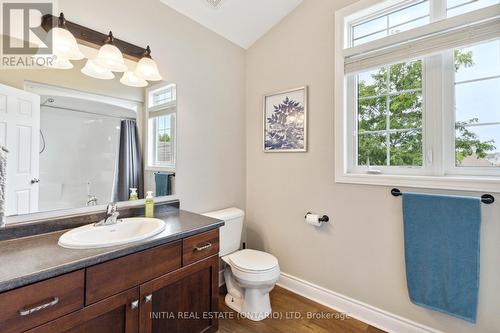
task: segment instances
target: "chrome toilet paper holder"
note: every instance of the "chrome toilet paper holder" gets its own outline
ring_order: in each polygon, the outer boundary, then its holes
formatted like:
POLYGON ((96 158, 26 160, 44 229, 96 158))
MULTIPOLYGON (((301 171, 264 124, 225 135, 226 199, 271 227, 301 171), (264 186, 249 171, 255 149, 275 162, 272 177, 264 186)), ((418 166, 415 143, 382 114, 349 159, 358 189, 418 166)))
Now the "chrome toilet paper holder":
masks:
MULTIPOLYGON (((318 218, 319 222, 324 223, 329 222, 329 217, 330 216, 324 215, 318 218)), ((307 219, 307 215, 311 214, 313 213, 310 212, 306 213, 305 218, 306 219, 307 219)))

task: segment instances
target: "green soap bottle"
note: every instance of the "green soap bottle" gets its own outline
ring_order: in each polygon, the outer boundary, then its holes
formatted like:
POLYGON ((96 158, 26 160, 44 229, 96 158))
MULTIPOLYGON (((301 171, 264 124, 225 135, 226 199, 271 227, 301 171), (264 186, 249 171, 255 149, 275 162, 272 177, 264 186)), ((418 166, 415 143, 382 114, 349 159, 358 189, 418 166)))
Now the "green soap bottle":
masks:
POLYGON ((147 196, 145 200, 145 217, 152 218, 154 217, 154 199, 152 193, 153 193, 152 191, 148 191, 147 194, 147 196))

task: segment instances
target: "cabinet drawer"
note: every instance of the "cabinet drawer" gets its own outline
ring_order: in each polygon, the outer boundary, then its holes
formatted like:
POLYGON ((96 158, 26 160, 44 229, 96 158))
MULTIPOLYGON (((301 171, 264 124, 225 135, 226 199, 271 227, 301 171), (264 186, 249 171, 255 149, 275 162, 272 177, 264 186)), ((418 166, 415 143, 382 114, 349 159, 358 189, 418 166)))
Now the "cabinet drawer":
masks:
POLYGON ((177 269, 181 267, 181 241, 171 243, 140 252, 113 260, 87 268, 86 281, 86 305, 94 303, 105 298, 119 293, 130 288, 135 287, 145 282, 177 269))
POLYGON ((84 298, 84 271, 80 270, 72 273, 67 274, 17 289, 0 294, 0 325, 2 333, 17 332, 21 332, 52 320, 77 310, 83 308, 84 298))
POLYGON ((219 229, 214 230, 210 231, 196 235, 183 239, 183 266, 185 266, 202 259, 219 253, 219 229))

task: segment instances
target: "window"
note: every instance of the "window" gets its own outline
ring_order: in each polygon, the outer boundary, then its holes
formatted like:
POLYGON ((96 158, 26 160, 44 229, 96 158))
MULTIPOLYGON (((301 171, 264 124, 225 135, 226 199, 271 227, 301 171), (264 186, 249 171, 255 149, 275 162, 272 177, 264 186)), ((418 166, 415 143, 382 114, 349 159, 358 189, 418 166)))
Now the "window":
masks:
POLYGON ((176 84, 169 84, 169 85, 159 88, 149 92, 149 107, 151 108, 160 107, 164 107, 176 102, 176 84))
POLYGON ((153 169, 160 169, 165 168, 170 170, 175 168, 176 150, 176 84, 169 84, 163 86, 150 89, 147 93, 148 132, 147 153, 147 167, 153 169))
POLYGON ((500 190, 500 0, 471 0, 382 1, 374 6, 372 0, 364 0, 337 12, 336 71, 336 180, 340 182, 484 190, 488 188, 500 190))
POLYGON ((397 7, 385 14, 356 23, 352 24, 351 28, 352 32, 352 36, 351 45, 354 46, 358 45, 381 38, 407 30, 427 24, 430 20, 429 9, 429 0, 424 1, 418 1, 409 5, 399 8, 397 7))
POLYGON ((175 145, 174 136, 175 118, 175 114, 169 114, 156 117, 150 118, 149 122, 150 122, 149 126, 152 130, 152 146, 151 144, 152 151, 151 166, 163 166, 172 167, 175 163, 175 145))
POLYGON ((357 80, 358 128, 358 165, 369 166, 403 166, 407 165, 414 166, 422 166, 422 61, 416 61, 391 65, 358 74, 357 80))
POLYGON ((447 17, 451 17, 469 12, 475 10, 479 9, 500 3, 500 0, 447 0, 447 17))
POLYGON ((455 121, 456 125, 455 136, 455 166, 460 167, 466 167, 470 168, 477 167, 500 167, 500 39, 455 51, 455 61, 457 68, 455 75, 455 121))

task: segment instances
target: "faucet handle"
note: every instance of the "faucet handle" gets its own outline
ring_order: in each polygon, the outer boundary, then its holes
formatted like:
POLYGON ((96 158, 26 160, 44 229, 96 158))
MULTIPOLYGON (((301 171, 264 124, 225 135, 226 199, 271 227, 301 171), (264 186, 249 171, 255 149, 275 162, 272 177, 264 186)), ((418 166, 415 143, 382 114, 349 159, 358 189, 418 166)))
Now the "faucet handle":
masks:
POLYGON ((109 203, 107 207, 107 214, 110 215, 111 215, 117 212, 117 204, 113 202, 114 203, 109 203))

